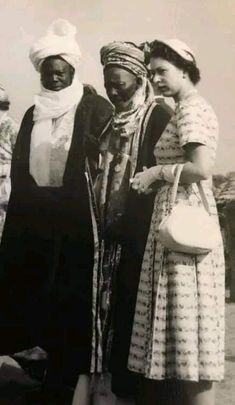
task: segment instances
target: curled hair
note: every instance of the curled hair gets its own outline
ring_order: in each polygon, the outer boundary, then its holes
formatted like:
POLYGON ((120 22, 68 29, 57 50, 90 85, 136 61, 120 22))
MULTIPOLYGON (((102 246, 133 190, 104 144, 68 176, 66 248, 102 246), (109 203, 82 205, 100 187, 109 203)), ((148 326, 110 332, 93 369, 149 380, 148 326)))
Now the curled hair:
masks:
POLYGON ((189 78, 193 84, 197 84, 200 80, 200 71, 196 64, 196 60, 190 61, 188 61, 183 58, 176 52, 168 46, 165 44, 159 41, 155 40, 150 45, 150 58, 162 58, 173 64, 173 65, 182 70, 188 74, 189 78))
POLYGON ((148 41, 144 41, 146 42, 142 42, 139 46, 139 50, 140 49, 144 52, 145 60, 145 64, 148 65, 149 65, 150 61, 151 45, 148 41))

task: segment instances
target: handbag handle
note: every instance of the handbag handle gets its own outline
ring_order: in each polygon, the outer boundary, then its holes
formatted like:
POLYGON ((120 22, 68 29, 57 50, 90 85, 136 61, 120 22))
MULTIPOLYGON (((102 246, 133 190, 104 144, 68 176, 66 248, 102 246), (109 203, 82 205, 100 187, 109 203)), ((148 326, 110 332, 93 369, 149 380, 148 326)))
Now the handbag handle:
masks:
MULTIPOLYGON (((180 178, 182 170, 183 170, 184 164, 178 164, 177 166, 176 173, 173 185, 171 197, 170 202, 170 204, 171 210, 175 204, 178 188, 180 178)), ((198 184, 197 185, 202 202, 204 207, 206 211, 210 214, 210 210, 208 201, 202 185, 200 181, 194 184, 198 184)))

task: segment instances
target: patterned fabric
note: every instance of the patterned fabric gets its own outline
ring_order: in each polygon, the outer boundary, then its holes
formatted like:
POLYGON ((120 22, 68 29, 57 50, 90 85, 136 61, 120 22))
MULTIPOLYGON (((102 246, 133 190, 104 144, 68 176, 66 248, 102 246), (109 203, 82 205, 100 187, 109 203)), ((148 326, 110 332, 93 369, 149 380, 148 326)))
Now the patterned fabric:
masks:
MULTIPOLYGON (((178 253, 164 249, 158 238, 158 228, 161 221, 169 213, 169 201, 172 185, 163 181, 156 196, 152 218, 141 271, 129 357, 129 369, 142 374, 146 377, 158 380, 169 378, 195 381, 204 380, 222 380, 224 375, 224 261, 222 239, 220 246, 208 254, 196 256, 178 253)), ((217 122, 214 112, 204 99, 195 93, 191 96, 178 104, 173 116, 155 147, 155 156, 159 164, 184 163, 186 159, 183 146, 191 142, 197 142, 207 146, 214 160, 218 134, 217 122)), ((193 205, 200 205, 201 201, 197 189, 193 184, 179 186, 177 197, 177 203, 193 205)), ((211 181, 203 181, 203 185, 215 222, 219 225, 216 206, 211 187, 211 181)))
POLYGON ((94 244, 94 260, 93 267, 92 290, 92 333, 91 352, 91 356, 90 373, 98 373, 102 371, 103 364, 102 341, 102 334, 101 315, 100 310, 96 309, 101 307, 100 303, 101 289, 101 273, 100 269, 102 260, 103 252, 103 244, 101 238, 101 232, 99 219, 99 215, 96 204, 91 173, 88 159, 86 157, 85 164, 85 173, 87 182, 89 197, 89 204, 91 215, 93 232, 94 244))
POLYGON ((10 180, 10 173, 12 153, 15 144, 18 131, 18 127, 16 123, 6 114, 5 112, 0 120, 0 240, 4 224, 6 214, 6 210, 8 202, 11 187, 10 180))
POLYGON ((118 224, 121 220, 125 210, 125 201, 131 184, 129 183, 131 167, 130 158, 132 153, 131 148, 131 138, 124 137, 120 137, 112 130, 109 135, 109 140, 108 149, 102 153, 102 157, 103 159, 101 169, 102 171, 97 182, 101 181, 101 186, 99 198, 100 211, 104 227, 107 234, 107 227, 109 230, 118 226, 118 224))
POLYGON ((145 78, 141 76, 141 84, 131 99, 128 111, 119 112, 115 111, 113 115, 112 122, 112 126, 114 131, 120 136, 127 137, 132 136, 138 126, 139 119, 142 117, 146 109, 151 104, 154 99, 154 95, 152 87, 149 81, 145 78))
POLYGON ((143 51, 133 44, 128 42, 121 42, 115 41, 101 48, 101 62, 104 67, 111 65, 117 65, 121 67, 129 70, 137 76, 147 76, 147 69, 145 63, 145 56, 143 51))
POLYGON ((99 215, 102 232, 103 249, 102 256, 102 284, 101 299, 103 339, 103 344, 105 348, 104 355, 104 367, 107 366, 109 357, 113 330, 112 319, 116 289, 116 276, 121 254, 121 237, 123 230, 123 224, 126 212, 126 206, 130 188, 130 177, 133 176, 136 167, 138 154, 142 139, 143 134, 146 129, 146 122, 149 118, 149 112, 153 109, 156 104, 149 95, 144 86, 142 97, 136 97, 135 108, 129 112, 129 120, 125 113, 122 120, 119 114, 113 116, 100 139, 100 172, 96 179, 95 188, 96 198, 98 205, 99 215))
POLYGON ((136 167, 141 134, 141 123, 146 113, 153 101, 153 95, 149 88, 147 81, 143 79, 143 83, 136 92, 132 99, 132 108, 126 112, 114 113, 110 123, 110 128, 105 132, 105 136, 100 138, 101 166, 101 172, 97 180, 98 198, 102 219, 105 223, 110 222, 113 224, 117 219, 119 221, 125 210, 125 202, 130 186, 129 180, 133 175, 136 167), (104 220, 104 209, 106 217, 104 220))

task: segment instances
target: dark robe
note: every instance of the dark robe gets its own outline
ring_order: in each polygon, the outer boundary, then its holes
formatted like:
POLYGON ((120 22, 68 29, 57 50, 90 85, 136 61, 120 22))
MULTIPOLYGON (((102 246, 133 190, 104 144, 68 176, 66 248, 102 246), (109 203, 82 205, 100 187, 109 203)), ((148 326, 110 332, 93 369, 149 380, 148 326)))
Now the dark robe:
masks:
MULTIPOLYGON (((134 314, 141 266, 153 208, 155 194, 145 195, 138 195, 132 188, 129 193, 126 208, 123 230, 121 237, 122 252, 117 274, 117 285, 114 309, 114 333, 110 365, 112 373, 112 390, 119 396, 124 397, 135 394, 137 386, 136 375, 128 371, 127 366, 134 314)), ((145 131, 142 134, 143 141, 138 153, 136 172, 141 172, 144 166, 149 167, 156 165, 156 160, 154 156, 154 148, 170 119, 172 112, 170 108, 164 102, 155 106, 148 120, 145 131)))
POLYGON ((26 113, 22 122, 12 160, 12 188, 0 251, 0 319, 1 353, 10 353, 38 345, 47 351, 52 362, 53 372, 59 374, 58 378, 61 382, 75 384, 79 373, 89 372, 91 359, 92 317, 92 285, 94 254, 94 244, 87 179, 85 173, 85 156, 89 159, 91 174, 95 174, 98 155, 97 139, 110 117, 112 109, 108 101, 97 95, 85 94, 77 107, 71 144, 63 178, 63 186, 58 188, 37 186, 29 171, 30 142, 33 125, 33 106, 26 113))

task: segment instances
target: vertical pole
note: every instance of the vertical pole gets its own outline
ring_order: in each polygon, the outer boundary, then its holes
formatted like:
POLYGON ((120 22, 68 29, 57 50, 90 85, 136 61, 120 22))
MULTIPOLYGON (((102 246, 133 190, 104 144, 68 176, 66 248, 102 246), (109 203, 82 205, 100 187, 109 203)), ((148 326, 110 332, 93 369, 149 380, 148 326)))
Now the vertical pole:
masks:
POLYGON ((228 247, 227 246, 228 250, 230 269, 229 281, 230 293, 230 300, 235 303, 235 201, 231 201, 227 203, 225 210, 225 217, 226 231, 228 247))

